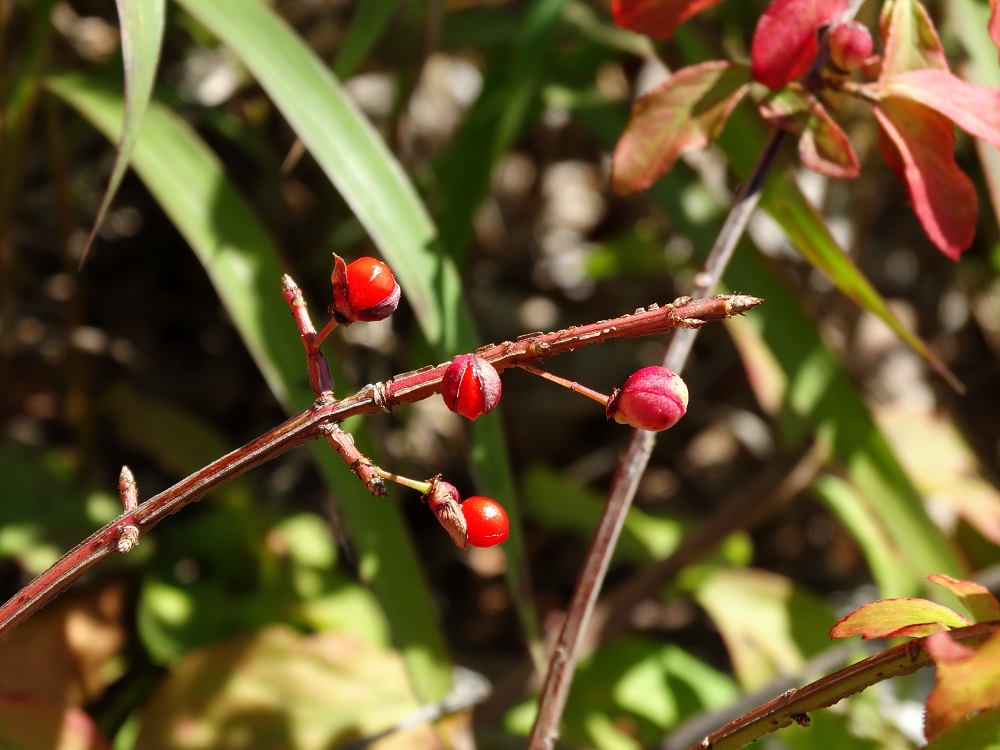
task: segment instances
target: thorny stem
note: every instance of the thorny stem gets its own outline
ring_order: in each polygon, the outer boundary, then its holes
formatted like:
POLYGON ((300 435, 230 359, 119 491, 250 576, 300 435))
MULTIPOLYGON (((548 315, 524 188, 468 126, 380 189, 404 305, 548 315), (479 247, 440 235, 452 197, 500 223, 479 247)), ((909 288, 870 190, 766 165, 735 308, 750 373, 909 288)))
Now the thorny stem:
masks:
MULTIPOLYGON (((620 461, 601 517, 581 569, 550 663, 540 696, 537 714, 528 742, 529 750, 552 750, 559 733, 558 729, 588 625, 629 508, 650 458, 655 441, 655 433, 635 429, 620 461)), ((759 202, 765 182, 787 137, 786 131, 774 130, 746 180, 735 197, 734 203, 700 273, 695 280, 692 296, 701 296, 716 288, 759 202)), ((696 329, 675 331, 665 354, 662 365, 678 373, 682 373, 697 333, 696 329)), ((805 77, 806 85, 812 85, 827 59, 829 51, 825 40, 805 77)), ((861 5, 861 0, 851 0, 839 21, 852 19, 861 5)))
MULTIPOLYGON (((0 607, 0 638, 32 614, 90 567, 119 549, 123 529, 132 524, 140 534, 148 532, 160 521, 224 483, 288 451, 320 437, 325 437, 374 493, 368 475, 378 478, 370 462, 354 448, 352 439, 337 424, 348 417, 387 411, 400 404, 415 403, 441 391, 442 378, 450 362, 397 375, 385 382, 368 385, 349 398, 334 400, 327 362, 307 334, 313 329, 297 286, 286 276, 282 281, 284 295, 303 335, 311 381, 319 396, 310 408, 299 412, 274 429, 208 465, 105 525, 64 555, 0 607)), ((543 334, 526 334, 515 340, 481 347, 475 353, 500 371, 527 362, 537 361, 612 339, 658 335, 677 327, 690 328, 743 313, 760 304, 761 299, 744 295, 723 295, 701 300, 679 299, 677 303, 661 307, 654 305, 620 317, 543 334)))

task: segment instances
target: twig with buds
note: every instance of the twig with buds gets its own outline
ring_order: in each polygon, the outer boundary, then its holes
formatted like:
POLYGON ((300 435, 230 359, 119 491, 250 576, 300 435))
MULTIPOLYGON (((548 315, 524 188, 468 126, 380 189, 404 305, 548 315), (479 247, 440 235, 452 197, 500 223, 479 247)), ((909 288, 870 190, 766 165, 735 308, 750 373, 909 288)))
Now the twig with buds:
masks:
MULTIPOLYGON (((0 638, 48 602, 86 570, 111 553, 131 551, 139 538, 163 519, 230 480, 294 448, 323 436, 374 494, 384 494, 384 473, 355 449, 352 437, 342 431, 338 424, 348 417, 390 410, 397 405, 418 402, 441 391, 443 380, 452 362, 400 374, 387 381, 369 385, 350 397, 335 400, 327 363, 318 347, 318 338, 297 285, 286 275, 281 284, 304 344, 310 381, 318 397, 313 405, 253 441, 225 455, 144 502, 138 503, 134 479, 126 468, 120 481, 124 513, 73 548, 0 607, 0 638)), ((657 335, 674 328, 697 328, 709 321, 720 320, 746 312, 763 300, 745 295, 722 295, 704 299, 683 298, 663 307, 654 305, 625 316, 547 333, 524 334, 516 340, 481 347, 474 355, 499 372, 612 339, 657 335)), ((331 310, 342 324, 350 324, 347 291, 341 291, 340 300, 331 310)), ((338 266, 334 273, 335 291, 338 277, 350 279, 351 267, 338 266)), ((370 316, 383 312, 377 303, 360 312, 370 316)), ((387 291, 398 300, 398 287, 387 291)))

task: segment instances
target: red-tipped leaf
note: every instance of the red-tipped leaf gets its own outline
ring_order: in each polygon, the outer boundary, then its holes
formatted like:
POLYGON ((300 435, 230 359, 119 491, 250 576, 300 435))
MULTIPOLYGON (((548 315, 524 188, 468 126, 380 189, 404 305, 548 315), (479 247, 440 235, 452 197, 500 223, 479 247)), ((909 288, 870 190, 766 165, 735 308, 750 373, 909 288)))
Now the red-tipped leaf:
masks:
POLYGON ((916 0, 896 0, 883 6, 880 24, 885 46, 882 64, 882 77, 914 70, 926 69, 949 70, 941 43, 934 26, 924 6, 916 0))
POLYGON ((837 622, 830 630, 830 637, 836 639, 860 635, 864 639, 871 639, 902 635, 919 636, 956 627, 963 627, 970 624, 967 619, 948 608, 925 599, 915 598, 897 598, 871 602, 858 608, 837 622))
POLYGON ((678 158, 685 152, 705 148, 719 135, 730 113, 747 91, 750 77, 747 67, 723 61, 711 61, 679 70, 660 86, 638 99, 633 106, 630 120, 616 148, 612 164, 612 184, 620 194, 630 194, 647 188, 671 169, 678 158))
POLYGON ((905 98, 892 96, 883 98, 876 104, 875 111, 880 127, 880 147, 886 161, 906 184, 914 211, 931 241, 948 257, 956 260, 970 245, 974 236, 977 214, 977 196, 971 180, 958 168, 953 156, 955 138, 953 126, 950 120, 923 105, 905 98))
POLYGON ((815 96, 797 84, 791 84, 761 101, 759 108, 762 115, 770 122, 800 136, 798 146, 801 160, 806 167, 821 174, 838 179, 856 179, 860 171, 858 159, 846 135, 815 96))
POLYGON ((961 580, 942 574, 930 574, 927 579, 946 588, 957 597, 972 616, 975 622, 1000 621, 1000 601, 993 595, 991 591, 981 584, 973 581, 961 580))
POLYGON ((928 638, 927 648, 937 667, 934 687, 929 695, 926 706, 925 734, 930 741, 954 725, 963 723, 976 712, 995 710, 997 703, 997 687, 1000 683, 1000 634, 994 634, 975 649, 955 643, 947 633, 939 633, 928 638))

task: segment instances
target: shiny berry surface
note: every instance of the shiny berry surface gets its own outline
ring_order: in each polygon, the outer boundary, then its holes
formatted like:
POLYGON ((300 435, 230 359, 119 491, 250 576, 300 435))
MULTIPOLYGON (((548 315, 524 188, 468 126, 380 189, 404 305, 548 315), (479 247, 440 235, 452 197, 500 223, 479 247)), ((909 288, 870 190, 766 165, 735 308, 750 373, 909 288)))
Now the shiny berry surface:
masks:
POLYGON ((683 380, 670 369, 657 366, 650 366, 636 371, 625 382, 620 390, 616 389, 609 400, 606 415, 608 419, 614 419, 619 423, 650 431, 661 431, 671 428, 686 413, 688 402, 688 389, 683 380))
POLYGON ((348 301, 353 310, 366 310, 377 306, 383 302, 392 295, 396 287, 396 281, 388 266, 383 262, 371 257, 362 257, 347 265, 348 301))
POLYGON ((509 534, 509 521, 506 513, 501 505, 491 498, 479 496, 470 496, 461 505, 462 514, 465 518, 467 527, 467 545, 478 547, 490 547, 501 543, 507 539, 509 534))
POLYGON ((448 409, 472 420, 490 412, 497 404, 501 396, 502 388, 500 377, 496 370, 489 362, 475 355, 460 355, 451 362, 442 378, 442 396, 448 409))

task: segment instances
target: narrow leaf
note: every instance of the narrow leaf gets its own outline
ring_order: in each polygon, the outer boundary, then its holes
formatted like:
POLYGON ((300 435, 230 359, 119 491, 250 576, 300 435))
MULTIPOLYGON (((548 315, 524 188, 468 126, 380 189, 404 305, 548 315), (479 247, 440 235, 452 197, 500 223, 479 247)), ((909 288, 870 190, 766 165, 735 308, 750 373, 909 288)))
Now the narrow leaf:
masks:
POLYGON ((80 266, 85 262, 128 166, 152 92, 162 45, 165 17, 165 0, 116 0, 121 30, 125 88, 125 104, 122 127, 114 163, 107 187, 81 258, 80 266))
MULTIPOLYGON (((237 329, 273 392, 287 408, 311 403, 313 396, 304 383, 301 345, 280 292, 280 277, 283 270, 277 251, 254 213, 228 181, 218 158, 187 124, 167 110, 154 104, 148 109, 142 136, 134 150, 133 167, 201 260, 237 329)), ((418 560, 396 505, 389 501, 374 501, 327 447, 315 443, 313 453, 329 485, 336 488, 339 505, 357 547, 359 575, 377 596, 408 665, 416 690, 422 699, 438 699, 449 689, 449 661, 418 560)), ((97 86, 90 80, 67 75, 47 78, 46 87, 72 105, 110 139, 117 138, 123 104, 118 92, 97 86)))
POLYGON ((846 8, 847 0, 774 0, 761 17, 754 32, 751 49, 753 79, 773 89, 778 89, 805 73, 815 58, 818 50, 817 29, 837 18, 846 8))
POLYGON ((881 18, 881 30, 885 45, 882 66, 882 76, 888 76, 912 70, 925 69, 949 70, 941 43, 934 26, 924 6, 917 0, 894 0, 884 6, 881 18))
POLYGON ((685 152, 704 148, 719 135, 730 113, 747 91, 749 84, 749 72, 746 67, 722 61, 712 61, 682 69, 658 87, 638 99, 634 104, 629 122, 615 150, 612 165, 612 182, 618 193, 629 194, 647 188, 672 168, 677 159, 685 152))
POLYGON ((933 574, 927 577, 932 582, 945 587, 955 595, 972 615, 974 622, 984 622, 1000 620, 1000 603, 990 590, 981 584, 973 581, 961 580, 942 574, 933 574))
POLYGON ((927 647, 937 666, 935 684, 927 701, 925 732, 928 739, 933 739, 946 730, 963 722, 974 712, 983 712, 997 709, 1000 698, 997 687, 1000 682, 1000 634, 994 634, 975 649, 955 649, 952 639, 945 632, 928 638, 927 647))
POLYGON ((866 88, 882 96, 894 96, 910 99, 936 111, 970 134, 1000 148, 1000 88, 975 84, 961 79, 947 71, 935 70, 918 70, 881 78, 876 84, 866 88))
MULTIPOLYGON (((957 627, 964 627, 970 624, 966 619, 952 610, 929 600, 917 598, 897 598, 882 600, 863 605, 840 620, 830 629, 830 637, 837 639, 861 635, 863 639, 881 638, 901 634, 902 629, 918 626, 926 626, 935 630, 941 630, 957 627)), ((918 635, 916 630, 909 635, 918 635)))
POLYGON ((888 163, 906 184, 914 210, 930 239, 946 256, 957 260, 970 245, 974 236, 977 214, 977 195, 971 180, 958 168, 953 156, 955 137, 951 121, 919 103, 899 97, 885 97, 876 104, 875 109, 881 132, 887 137, 880 142, 888 163), (893 147, 886 152, 889 143, 893 147))
POLYGON ((613 0, 612 13, 615 23, 619 26, 655 39, 670 39, 679 25, 698 13, 718 3, 722 0, 613 0))
POLYGON ((1000 50, 1000 5, 998 5, 997 0, 990 0, 990 6, 991 10, 988 28, 989 35, 995 46, 1000 50))

